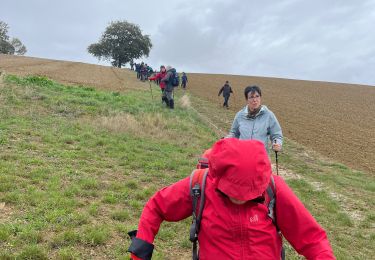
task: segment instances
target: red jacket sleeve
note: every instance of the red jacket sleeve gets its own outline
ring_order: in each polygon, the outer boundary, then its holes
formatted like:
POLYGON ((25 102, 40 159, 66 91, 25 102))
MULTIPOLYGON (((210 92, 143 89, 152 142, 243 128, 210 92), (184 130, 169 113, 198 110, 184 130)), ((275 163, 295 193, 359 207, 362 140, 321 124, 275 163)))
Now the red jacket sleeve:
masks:
POLYGON ((142 258, 140 258, 135 255, 131 253, 130 255, 130 259, 133 260, 142 260, 142 258))
POLYGON ((190 178, 188 177, 172 185, 162 189, 153 195, 146 204, 143 210, 138 227, 137 237, 150 243, 153 243, 155 237, 158 232, 160 225, 164 220, 169 221, 179 221, 188 217, 192 214, 192 199, 191 201, 189 186, 190 178))
POLYGON ((149 80, 156 80, 160 78, 161 78, 161 73, 157 73, 154 77, 150 77, 149 80))
POLYGON ((277 224, 283 235, 290 243, 298 253, 304 256, 308 259, 318 260, 327 259, 335 259, 333 252, 327 237, 326 233, 309 212, 302 203, 284 181, 283 179, 274 175, 276 187, 276 218, 277 224))

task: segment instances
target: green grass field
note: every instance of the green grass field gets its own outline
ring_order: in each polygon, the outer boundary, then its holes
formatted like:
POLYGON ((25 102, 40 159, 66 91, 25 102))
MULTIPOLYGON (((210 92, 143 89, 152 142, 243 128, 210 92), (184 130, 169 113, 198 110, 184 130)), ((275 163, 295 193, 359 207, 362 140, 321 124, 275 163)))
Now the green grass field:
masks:
MULTIPOLYGON (((43 77, 29 77, 23 78, 7 75, 0 86, 0 259, 128 259, 127 249, 129 244, 126 232, 135 229, 144 204, 156 190, 189 175, 196 165, 197 157, 217 139, 218 135, 205 119, 187 106, 176 105, 176 110, 170 111, 161 105, 155 88, 154 92, 155 100, 151 99, 150 93, 143 90, 123 93, 99 91, 91 87, 62 85, 43 77)), ((352 170, 340 164, 322 159, 287 139, 285 150, 280 156, 280 165, 295 173, 287 181, 322 226, 326 229, 338 259, 368 259, 375 250, 374 236, 374 193, 375 187, 373 176, 352 170)), ((189 220, 178 223, 164 223, 155 242, 154 259, 190 259, 190 245, 188 238, 189 220)), ((213 114, 218 107, 205 103, 205 112, 213 114)), ((296 254, 288 247, 288 259, 297 259, 296 254)), ((201 101, 193 96, 188 96, 194 104, 201 101)), ((176 100, 182 100, 182 92, 176 92, 176 100)))

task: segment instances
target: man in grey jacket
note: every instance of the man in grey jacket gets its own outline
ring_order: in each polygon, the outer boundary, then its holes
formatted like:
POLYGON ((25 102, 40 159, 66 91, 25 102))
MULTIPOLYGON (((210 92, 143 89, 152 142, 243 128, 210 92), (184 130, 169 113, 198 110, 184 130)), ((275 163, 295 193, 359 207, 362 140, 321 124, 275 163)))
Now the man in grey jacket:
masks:
POLYGON ((272 149, 277 152, 281 151, 283 139, 282 131, 279 123, 274 113, 265 106, 261 104, 261 89, 257 86, 247 86, 244 91, 245 97, 247 101, 247 105, 236 114, 230 131, 227 137, 233 137, 241 139, 255 139, 263 142, 263 143, 269 153, 269 143, 272 142, 272 149))
POLYGON ((222 92, 223 94, 224 100, 223 107, 226 107, 228 110, 228 103, 231 92, 232 94, 233 92, 230 86, 228 81, 227 80, 220 90, 218 94, 218 96, 220 96, 222 92))

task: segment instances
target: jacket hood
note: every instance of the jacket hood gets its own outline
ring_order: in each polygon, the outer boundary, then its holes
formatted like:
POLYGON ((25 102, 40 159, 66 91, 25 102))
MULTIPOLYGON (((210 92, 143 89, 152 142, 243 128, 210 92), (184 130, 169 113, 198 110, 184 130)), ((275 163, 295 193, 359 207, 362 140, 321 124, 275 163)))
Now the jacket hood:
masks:
POLYGON ((263 143, 256 140, 240 140, 236 138, 225 138, 215 143, 209 156, 209 168, 215 183, 216 188, 228 196, 239 200, 246 201, 254 199, 262 195, 269 183, 271 174, 271 164, 263 143))

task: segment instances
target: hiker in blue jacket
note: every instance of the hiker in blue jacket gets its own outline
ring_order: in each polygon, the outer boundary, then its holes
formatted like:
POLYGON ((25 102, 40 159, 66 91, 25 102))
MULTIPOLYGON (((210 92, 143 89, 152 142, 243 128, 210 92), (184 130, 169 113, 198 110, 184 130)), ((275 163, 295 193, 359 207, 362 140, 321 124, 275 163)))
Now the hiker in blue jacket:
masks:
POLYGON ((140 63, 136 63, 135 66, 135 70, 137 75, 137 79, 140 79, 141 77, 141 71, 140 73, 141 68, 141 64, 140 63))
POLYGON ((186 89, 186 85, 188 81, 188 79, 185 72, 182 73, 181 81, 182 79, 181 87, 184 89, 186 89))
POLYGON ((261 98, 262 95, 261 90, 258 86, 249 86, 244 89, 244 94, 248 104, 236 114, 229 133, 226 137, 233 137, 241 139, 255 139, 263 142, 263 143, 269 153, 269 143, 272 142, 272 149, 276 152, 281 151, 283 140, 283 134, 279 123, 273 112, 264 105, 262 105, 261 98))

